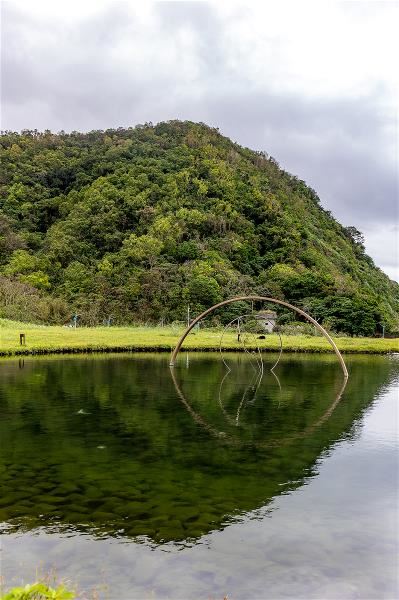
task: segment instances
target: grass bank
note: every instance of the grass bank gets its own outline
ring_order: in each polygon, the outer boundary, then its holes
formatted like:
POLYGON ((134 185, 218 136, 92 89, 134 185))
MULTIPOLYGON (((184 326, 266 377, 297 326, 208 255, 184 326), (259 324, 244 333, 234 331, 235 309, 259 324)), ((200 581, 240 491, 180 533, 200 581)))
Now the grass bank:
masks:
MULTIPOLYGON (((21 323, 0 319, 0 356, 70 353, 145 351, 171 352, 182 332, 182 328, 162 327, 116 327, 74 328, 54 326, 44 326, 21 323), (19 333, 25 333, 27 345, 21 346, 19 340, 19 333)), ((334 337, 339 349, 345 353, 384 353, 399 352, 399 339, 334 337)), ((282 339, 284 351, 299 352, 331 352, 331 347, 324 337, 300 335, 284 335, 282 339)), ((219 349, 221 331, 216 329, 204 329, 191 333, 185 341, 183 348, 195 351, 211 351, 219 349)), ((279 339, 276 334, 266 335, 266 340, 258 340, 260 347, 265 351, 275 351, 279 349, 279 339)), ((240 350, 241 346, 237 342, 236 335, 232 332, 223 335, 223 347, 226 351, 240 350)))

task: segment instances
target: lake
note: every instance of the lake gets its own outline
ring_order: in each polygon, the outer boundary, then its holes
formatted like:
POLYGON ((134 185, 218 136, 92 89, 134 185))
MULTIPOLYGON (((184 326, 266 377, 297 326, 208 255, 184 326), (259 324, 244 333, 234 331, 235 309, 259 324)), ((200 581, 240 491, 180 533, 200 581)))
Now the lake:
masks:
POLYGON ((142 354, 13 359, 0 362, 1 574, 7 587, 35 580, 36 574, 54 570, 58 577, 76 583, 82 591, 96 588, 101 599, 218 599, 245 600, 262 598, 391 599, 398 596, 398 476, 397 419, 399 356, 347 356, 350 377, 345 389, 341 369, 333 355, 284 355, 273 375, 270 371, 276 356, 266 355, 262 378, 254 355, 226 354, 229 372, 218 354, 181 354, 172 373, 168 365, 169 355, 142 354))

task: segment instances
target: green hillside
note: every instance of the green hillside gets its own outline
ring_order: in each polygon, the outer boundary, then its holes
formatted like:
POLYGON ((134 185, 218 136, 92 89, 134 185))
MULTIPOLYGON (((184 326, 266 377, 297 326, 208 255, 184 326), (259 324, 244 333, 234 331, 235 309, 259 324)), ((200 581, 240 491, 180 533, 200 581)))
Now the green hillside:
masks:
MULTIPOLYGON (((50 132, 25 131, 20 134, 7 132, 1 136, 0 246, 0 317, 50 323, 64 323, 76 312, 81 324, 95 325, 111 317, 114 324, 183 320, 189 303, 193 314, 218 301, 237 294, 258 293, 285 299, 303 308, 334 331, 365 335, 379 333, 384 323, 387 331, 398 330, 399 285, 389 280, 365 253, 361 234, 353 227, 344 227, 322 208, 317 193, 299 179, 282 170, 272 157, 243 148, 204 124, 174 121, 166 123, 141 125, 134 128, 55 135, 50 132)), ((286 322, 294 316, 281 311, 280 322, 286 322)), ((219 313, 225 321, 235 308, 219 313)))

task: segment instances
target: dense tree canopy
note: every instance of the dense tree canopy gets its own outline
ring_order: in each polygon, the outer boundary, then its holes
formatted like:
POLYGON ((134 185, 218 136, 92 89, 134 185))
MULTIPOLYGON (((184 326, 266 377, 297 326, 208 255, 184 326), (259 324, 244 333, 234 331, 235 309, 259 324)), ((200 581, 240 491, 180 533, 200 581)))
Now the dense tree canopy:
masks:
POLYGON ((383 323, 389 331, 398 328, 398 285, 387 278, 364 252, 363 237, 355 227, 343 227, 321 206, 317 193, 300 180, 282 170, 272 157, 240 147, 204 124, 174 121, 166 123, 141 125, 134 128, 67 134, 35 131, 5 132, 1 137, 0 242, 0 316, 47 322, 66 322, 74 312, 80 315, 81 324, 95 324, 112 317, 114 323, 183 320, 188 303, 193 314, 231 295, 251 293, 268 294, 300 305, 334 330, 359 335, 376 333, 383 323))

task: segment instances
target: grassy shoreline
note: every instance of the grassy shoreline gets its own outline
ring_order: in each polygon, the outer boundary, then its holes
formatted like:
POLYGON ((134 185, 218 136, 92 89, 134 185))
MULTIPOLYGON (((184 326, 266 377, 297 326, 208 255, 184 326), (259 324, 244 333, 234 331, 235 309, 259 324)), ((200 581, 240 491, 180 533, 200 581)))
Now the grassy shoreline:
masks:
MULTIPOLYGON (((0 357, 12 356, 109 352, 171 352, 184 329, 169 327, 116 327, 74 328, 55 326, 44 326, 13 322, 0 319, 0 357), (26 333, 26 346, 19 346, 19 333, 26 333)), ((337 337, 333 338, 342 353, 352 353, 381 354, 399 352, 399 339, 363 338, 337 337)), ((282 335, 283 348, 284 352, 297 352, 320 353, 333 352, 326 338, 317 336, 295 335, 282 335)), ((185 339, 183 350, 206 352, 219 350, 221 330, 213 329, 203 329, 192 333, 185 339)), ((257 340, 263 352, 279 350, 279 338, 276 334, 266 335, 266 340, 257 340)), ((224 351, 238 351, 243 348, 237 342, 234 332, 224 334, 222 347, 224 351)))

